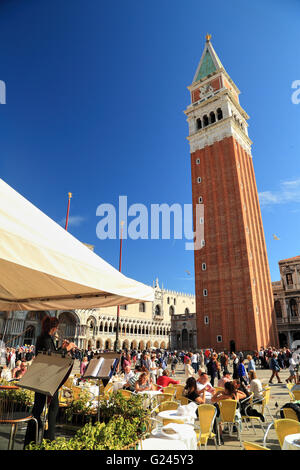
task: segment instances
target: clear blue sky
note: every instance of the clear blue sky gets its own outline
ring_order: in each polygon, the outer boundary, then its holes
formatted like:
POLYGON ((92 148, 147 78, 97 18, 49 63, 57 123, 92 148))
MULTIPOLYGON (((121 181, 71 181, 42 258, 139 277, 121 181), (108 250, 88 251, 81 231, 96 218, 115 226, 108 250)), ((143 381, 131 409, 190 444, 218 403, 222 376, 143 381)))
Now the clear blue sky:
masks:
MULTIPOLYGON (((299 23, 300 5, 299 0, 254 0, 250 2, 216 0, 213 4, 197 0, 119 0, 112 2, 100 0, 2 0, 0 4, 0 77, 7 85, 7 105, 0 105, 1 177, 58 223, 65 218, 68 191, 73 193, 69 231, 80 240, 95 245, 95 252, 118 268, 119 240, 100 241, 96 235, 96 207, 103 202, 117 205, 119 195, 127 195, 129 204, 142 203, 149 207, 155 203, 191 203, 190 160, 187 140, 188 126, 183 111, 190 102, 187 87, 191 83, 203 50, 206 32, 212 33, 212 43, 224 66, 241 91, 240 102, 249 115, 249 134, 253 142, 253 159, 258 189, 262 196, 262 213, 272 280, 279 279, 278 260, 299 255, 300 209, 299 123, 300 119, 300 106, 292 103, 292 82, 300 79, 299 55, 300 33, 299 23), (275 242, 273 233, 281 239, 275 242)), ((123 254, 123 271, 127 275, 150 285, 157 276, 166 288, 194 293, 193 270, 193 253, 184 249, 184 240, 125 240, 123 254)))

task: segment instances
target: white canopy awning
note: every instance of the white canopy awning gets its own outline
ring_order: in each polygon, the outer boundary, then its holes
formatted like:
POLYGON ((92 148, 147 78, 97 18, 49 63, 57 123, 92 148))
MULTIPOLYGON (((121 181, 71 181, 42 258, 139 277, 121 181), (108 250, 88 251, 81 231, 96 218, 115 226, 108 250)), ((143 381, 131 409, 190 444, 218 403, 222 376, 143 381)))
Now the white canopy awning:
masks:
POLYGON ((153 288, 128 278, 106 262, 9 186, 0 178, 0 310, 42 310, 85 309, 127 304, 154 300, 153 288))

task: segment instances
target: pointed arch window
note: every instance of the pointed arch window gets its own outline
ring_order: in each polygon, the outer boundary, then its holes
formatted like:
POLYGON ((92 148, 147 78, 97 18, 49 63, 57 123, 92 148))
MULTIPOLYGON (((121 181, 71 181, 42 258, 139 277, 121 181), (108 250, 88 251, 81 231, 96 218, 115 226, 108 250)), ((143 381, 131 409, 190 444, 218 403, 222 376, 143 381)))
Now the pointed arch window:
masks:
POLYGON ((221 108, 218 108, 217 111, 217 119, 220 120, 223 118, 223 113, 221 108))
POLYGON ((216 113, 212 112, 210 114, 210 122, 211 124, 216 122, 216 119, 215 114, 216 113))
POLYGON ((200 130, 202 127, 202 123, 201 118, 198 118, 196 121, 196 126, 197 130, 200 130))
POLYGON ((204 115, 203 118, 203 127, 205 127, 209 125, 209 119, 207 115, 204 115))

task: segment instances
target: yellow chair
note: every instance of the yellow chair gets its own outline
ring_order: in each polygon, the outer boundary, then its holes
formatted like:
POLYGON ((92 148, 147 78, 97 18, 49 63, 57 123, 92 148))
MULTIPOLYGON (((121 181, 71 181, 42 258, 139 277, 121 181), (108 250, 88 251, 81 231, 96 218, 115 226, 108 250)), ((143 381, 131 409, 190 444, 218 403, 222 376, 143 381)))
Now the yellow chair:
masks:
POLYGON ((292 419, 287 419, 283 418, 285 419, 280 419, 276 420, 269 425, 264 437, 263 444, 265 446, 270 428, 274 425, 275 431, 281 448, 282 448, 284 441, 285 436, 292 434, 296 434, 300 433, 300 422, 296 421, 292 419))
POLYGON ((174 387, 176 391, 175 398, 176 400, 180 401, 180 399, 181 399, 184 388, 185 388, 184 385, 176 384, 175 383, 174 387))
POLYGON ((282 411, 285 419, 290 419, 298 421, 298 417, 296 411, 290 408, 282 408, 282 411))
POLYGON ((294 383, 287 383, 286 386, 290 391, 291 389, 294 385, 294 383))
POLYGON ((58 395, 59 405, 60 408, 65 408, 69 406, 69 405, 72 401, 72 391, 68 389, 64 389, 63 386, 59 391, 58 395))
POLYGON ((177 410, 177 409, 179 405, 176 401, 165 401, 161 403, 157 406, 157 407, 152 410, 151 409, 151 414, 158 413, 162 412, 160 411, 173 410, 177 410))
POLYGON ((110 383, 109 383, 104 387, 103 391, 103 395, 108 397, 109 395, 113 393, 113 385, 110 383))
POLYGON ((166 402, 162 402, 157 408, 159 411, 157 412, 160 412, 168 410, 177 410, 179 405, 177 402, 173 401, 164 401, 166 402))
POLYGON ((245 442, 244 440, 243 445, 244 450, 270 450, 269 448, 262 446, 258 444, 246 441, 245 442))
POLYGON ((176 390, 175 387, 168 386, 168 387, 163 388, 163 393, 166 394, 164 393, 171 394, 173 397, 174 399, 175 397, 176 390))
POLYGON ((77 386, 73 386, 71 387, 72 395, 73 400, 78 400, 80 396, 85 390, 82 388, 77 386))
POLYGON ((264 388, 262 392, 263 396, 263 398, 262 402, 253 403, 257 406, 259 406, 261 407, 260 411, 265 417, 265 410, 267 410, 270 417, 273 422, 273 418, 274 419, 268 405, 269 405, 270 397, 270 393, 271 389, 268 385, 268 387, 264 388))
POLYGON ((291 392, 291 387, 288 387, 288 391, 291 403, 292 402, 296 401, 295 400, 295 397, 292 391, 291 392))
POLYGON ((197 423, 199 423, 200 429, 199 433, 196 432, 197 436, 198 444, 201 450, 201 445, 204 445, 207 449, 207 443, 209 439, 213 439, 215 443, 216 449, 218 449, 216 438, 216 434, 213 433, 213 426, 216 418, 217 410, 215 406, 208 404, 203 404, 198 406, 198 418, 197 423))
POLYGON ((133 393, 131 391, 127 390, 120 389, 120 390, 117 391, 124 397, 124 398, 129 399, 133 396, 133 393))
POLYGON ((214 387, 216 393, 217 392, 222 391, 223 393, 224 389, 223 387, 214 387))
POLYGON ((74 377, 73 376, 69 376, 65 383, 64 382, 63 387, 70 389, 72 388, 73 384, 74 377))
POLYGON ((154 390, 159 391, 163 388, 162 387, 156 384, 152 384, 154 390))
POLYGON ((300 400, 300 390, 292 390, 292 392, 294 396, 296 401, 300 400))
POLYGON ((281 449, 282 448, 285 436, 292 434, 300 433, 300 423, 297 421, 289 419, 279 419, 274 422, 274 426, 280 445, 281 449))
POLYGON ((172 401, 173 397, 173 394, 165 393, 164 393, 160 395, 156 395, 155 397, 157 401, 158 404, 160 404, 166 401, 172 401))
POLYGON ((189 399, 183 396, 181 396, 180 401, 181 405, 187 405, 190 401, 191 400, 187 400, 189 399))
POLYGON ((233 426, 236 426, 237 430, 238 438, 240 442, 240 446, 242 447, 240 431, 240 425, 239 420, 236 419, 237 401, 235 400, 229 399, 225 399, 227 400, 220 400, 218 403, 220 411, 220 424, 227 424, 231 430, 233 426))

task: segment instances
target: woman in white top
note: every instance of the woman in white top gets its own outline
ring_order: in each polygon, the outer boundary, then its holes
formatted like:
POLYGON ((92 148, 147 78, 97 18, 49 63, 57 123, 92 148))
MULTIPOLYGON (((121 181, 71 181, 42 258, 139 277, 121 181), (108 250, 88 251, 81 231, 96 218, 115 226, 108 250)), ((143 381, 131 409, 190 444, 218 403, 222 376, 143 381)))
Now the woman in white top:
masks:
POLYGON ((257 378, 256 372, 252 370, 249 371, 250 386, 250 390, 251 394, 252 392, 254 393, 253 400, 257 401, 258 400, 262 401, 264 397, 263 396, 263 389, 261 381, 257 378))
POLYGON ((155 385, 157 378, 157 372, 158 368, 156 362, 155 363, 156 356, 154 355, 152 356, 151 357, 150 371, 150 376, 153 384, 154 383, 155 385))
POLYGON ((187 359, 185 365, 184 370, 185 368, 185 376, 187 380, 190 377, 194 377, 195 375, 194 369, 193 368, 191 364, 191 359, 187 359))

